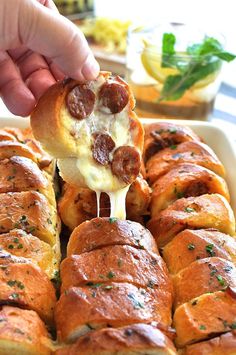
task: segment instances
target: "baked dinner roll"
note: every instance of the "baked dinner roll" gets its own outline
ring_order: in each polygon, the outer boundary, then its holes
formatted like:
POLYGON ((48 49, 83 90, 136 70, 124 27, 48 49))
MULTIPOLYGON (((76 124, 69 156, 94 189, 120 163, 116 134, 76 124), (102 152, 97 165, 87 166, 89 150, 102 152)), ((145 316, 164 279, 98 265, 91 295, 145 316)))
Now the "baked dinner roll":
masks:
POLYGON ((163 249, 162 255, 168 267, 170 273, 174 274, 183 269, 196 260, 202 259, 215 256, 231 261, 234 263, 236 262, 236 240, 230 236, 213 229, 207 229, 195 230, 185 229, 185 230, 176 235, 174 239, 166 245, 163 249))
POLYGON ((224 290, 228 287, 236 288, 236 269, 233 263, 224 259, 217 257, 211 257, 206 259, 196 260, 189 265, 178 273, 172 278, 173 282, 175 296, 175 300, 174 304, 175 308, 184 303, 190 301, 195 298, 203 294, 217 291, 224 290))
POLYGON ((172 355, 177 354, 176 350, 171 340, 158 329, 146 324, 136 324, 115 329, 113 328, 109 328, 93 331, 78 339, 76 343, 65 348, 57 350, 56 355, 75 355, 79 354, 84 355, 120 355, 124 354, 131 355, 145 354, 166 355, 172 355))
POLYGON ((165 294, 159 294, 158 289, 154 288, 145 289, 126 283, 118 283, 112 282, 108 285, 89 285, 82 287, 73 287, 62 294, 56 306, 55 313, 55 318, 58 336, 58 339, 63 342, 71 342, 92 329, 100 329, 108 326, 117 327, 128 325, 134 323, 150 323, 153 321, 159 322, 166 326, 171 325, 171 312, 170 305, 165 294))
POLYGON ((166 266, 161 257, 153 253, 138 249, 125 245, 113 245, 78 255, 73 255, 64 259, 61 265, 61 276, 62 282, 61 293, 73 286, 78 286, 92 284, 96 285, 100 283, 105 284, 112 282, 128 282, 141 287, 153 288, 157 288, 160 293, 165 294, 166 302, 171 305, 172 284, 171 284, 166 266))
POLYGON ((31 148, 30 148, 24 144, 21 143, 16 141, 0 141, 0 159, 4 159, 13 157, 14 156, 18 156, 25 157, 32 160, 33 162, 38 163, 37 157, 35 155, 31 148))
POLYGON ((52 246, 58 243, 58 232, 59 228, 57 214, 55 208, 51 206, 45 196, 40 193, 33 191, 5 193, 0 194, 0 219, 1 233, 5 233, 15 228, 21 229, 34 235, 52 246))
POLYGON ((13 156, 8 159, 0 160, 0 193, 5 192, 37 191, 41 193, 46 196, 50 203, 55 207, 55 195, 52 184, 47 174, 40 170, 37 164, 30 159, 24 157, 18 156, 13 156))
POLYGON ((172 147, 183 142, 194 141, 200 141, 200 139, 189 127, 169 122, 157 122, 152 124, 148 124, 144 126, 145 132, 144 142, 143 157, 145 163, 155 154, 161 150, 168 147, 172 147))
POLYGON ((4 249, 13 255, 19 257, 23 257, 37 265, 47 274, 49 278, 53 278, 58 270, 59 266, 59 259, 55 252, 50 246, 50 245, 42 241, 38 238, 19 229, 14 229, 8 233, 0 234, 0 248, 4 249))
POLYGON ((100 248, 112 245, 127 245, 132 246, 138 249, 144 249, 151 252, 158 253, 157 247, 154 238, 148 230, 138 223, 129 221, 128 220, 124 221, 113 218, 95 218, 90 221, 87 221, 75 228, 70 237, 67 247, 67 255, 69 256, 73 254, 79 254, 100 248))
MULTIPOLYGON (((7 134, 9 134, 15 138, 14 140, 16 140, 29 148, 37 159, 37 161, 40 167, 41 168, 45 170, 50 174, 53 175, 54 173, 54 164, 51 157, 43 150, 39 142, 35 140, 31 128, 22 129, 9 127, 5 127, 4 130, 7 134)), ((17 155, 19 154, 14 154, 17 155)))
POLYGON ((4 129, 0 129, 0 141, 15 141, 17 140, 15 136, 9 132, 8 132, 4 129))
POLYGON ((213 338, 209 340, 187 346, 180 354, 183 355, 223 355, 221 354, 228 355, 232 355, 236 354, 236 331, 234 330, 232 331, 221 335, 221 336, 213 338))
POLYGON ((0 270, 0 300, 1 304, 12 304, 17 305, 23 308, 34 310, 38 313, 40 317, 50 324, 53 322, 53 312, 56 301, 55 291, 54 287, 45 273, 37 266, 24 258, 11 257, 8 253, 1 253, 0 261, 1 265, 0 270))
POLYGON ((146 174, 148 181, 152 184, 161 176, 165 174, 177 164, 182 163, 189 163, 199 165, 211 170, 220 176, 224 177, 225 173, 224 167, 210 147, 203 143, 195 141, 191 141, 187 142, 184 142, 176 146, 173 146, 169 148, 166 148, 158 153, 156 153, 153 157, 149 159, 146 165, 146 174))
POLYGON ((29 310, 24 310, 16 307, 6 306, 2 306, 0 312, 0 354, 5 355, 48 355, 52 354, 53 345, 46 328, 44 324, 36 312, 29 310))
POLYGON ((222 196, 218 194, 207 194, 196 197, 182 198, 176 201, 167 208, 158 214, 157 218, 153 218, 147 223, 148 228, 154 236, 159 247, 163 247, 174 238, 176 234, 185 229, 215 228, 221 232, 232 235, 235 235, 235 221, 232 209, 226 199, 222 196))
POLYGON ((172 168, 169 172, 162 176, 154 183, 150 208, 151 210, 151 216, 156 216, 159 212, 178 199, 184 197, 198 196, 204 194, 218 193, 225 197, 229 202, 229 192, 225 180, 217 175, 213 172, 201 166, 186 163, 184 164, 178 164, 172 168))
POLYGON ((189 344, 204 340, 215 334, 224 333, 234 328, 236 323, 236 303, 235 292, 227 290, 225 292, 221 291, 202 295, 193 300, 178 307, 174 314, 173 321, 173 325, 176 330, 176 345, 179 347, 183 347, 189 344))
MULTIPOLYGON (((58 204, 60 216, 63 222, 71 231, 80 224, 85 221, 93 218, 97 216, 96 193, 89 189, 75 186, 65 183, 63 187, 63 192, 58 204)), ((147 214, 147 210, 150 202, 150 189, 146 181, 142 177, 138 177, 131 185, 126 196, 126 204, 127 218, 139 222, 143 222, 143 216, 147 214)), ((108 195, 102 192, 100 199, 100 217, 108 217, 110 214, 110 203, 108 195)))
POLYGON ((94 191, 115 191, 125 187, 134 181, 139 173, 141 165, 140 155, 143 147, 143 129, 133 110, 134 106, 134 99, 128 85, 118 76, 113 76, 108 72, 101 72, 96 80, 81 84, 77 80, 67 79, 52 86, 40 99, 31 116, 31 125, 35 136, 52 156, 59 158, 58 165, 62 176, 65 181, 83 187, 87 186, 94 191))

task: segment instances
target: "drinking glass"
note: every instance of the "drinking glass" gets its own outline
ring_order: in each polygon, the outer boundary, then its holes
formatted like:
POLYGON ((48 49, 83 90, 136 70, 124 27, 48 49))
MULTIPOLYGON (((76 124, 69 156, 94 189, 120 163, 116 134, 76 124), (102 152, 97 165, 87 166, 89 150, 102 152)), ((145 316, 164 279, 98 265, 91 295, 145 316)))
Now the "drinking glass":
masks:
POLYGON ((169 23, 149 26, 133 27, 129 29, 127 43, 126 70, 126 79, 130 85, 134 94, 136 101, 136 112, 141 117, 172 118, 194 120, 208 120, 211 116, 213 111, 215 99, 221 82, 221 75, 222 61, 218 56, 206 54, 197 54, 197 46, 207 39, 216 41, 223 46, 224 38, 220 35, 209 33, 185 24, 175 23, 169 23), (170 48, 168 53, 163 52, 163 36, 168 36, 167 41, 164 45, 168 45, 168 40, 175 39, 174 51, 170 48))

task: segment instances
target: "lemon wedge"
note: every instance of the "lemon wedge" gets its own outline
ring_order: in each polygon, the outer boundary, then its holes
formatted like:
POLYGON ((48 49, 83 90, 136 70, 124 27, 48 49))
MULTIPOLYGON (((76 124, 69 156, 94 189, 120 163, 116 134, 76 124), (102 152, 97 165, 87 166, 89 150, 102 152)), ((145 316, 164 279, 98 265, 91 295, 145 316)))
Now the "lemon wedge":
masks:
MULTIPOLYGON (((163 84, 169 75, 175 75, 180 74, 178 70, 174 68, 166 68, 161 66, 162 56, 158 50, 156 46, 144 42, 145 46, 141 55, 141 59, 143 66, 145 70, 149 75, 151 77, 160 83, 163 84)), ((191 90, 200 89, 205 87, 209 85, 214 82, 219 74, 219 72, 217 71, 202 79, 195 83, 190 89, 191 90)), ((183 56, 184 60, 186 60, 186 53, 176 53, 177 57, 183 56)))
POLYGON ((141 55, 141 59, 143 66, 148 74, 157 81, 161 83, 164 83, 166 79, 169 75, 175 75, 179 73, 177 69, 169 68, 163 68, 161 65, 162 56, 154 45, 149 45, 145 44, 145 46, 141 55))

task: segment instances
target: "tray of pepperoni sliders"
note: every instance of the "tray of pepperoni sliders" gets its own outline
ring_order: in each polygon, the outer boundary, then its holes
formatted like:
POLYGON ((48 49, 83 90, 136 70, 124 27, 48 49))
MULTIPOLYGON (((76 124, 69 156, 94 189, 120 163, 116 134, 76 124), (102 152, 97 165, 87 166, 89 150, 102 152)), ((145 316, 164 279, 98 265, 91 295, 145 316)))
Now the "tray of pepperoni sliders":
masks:
POLYGON ((149 120, 139 121, 134 112, 134 100, 129 88, 123 80, 108 73, 101 73, 94 82, 82 84, 69 80, 56 84, 40 100, 31 117, 31 128, 27 127, 28 122, 23 119, 2 119, 0 131, 0 297, 0 354, 54 354, 58 355, 159 354, 205 355, 236 354, 236 248, 234 211, 236 207, 235 170, 236 158, 233 146, 225 133, 213 124, 200 122, 149 120), (60 254, 60 241, 65 247, 63 261, 60 254), (61 229, 61 223, 69 232, 69 239, 61 229))

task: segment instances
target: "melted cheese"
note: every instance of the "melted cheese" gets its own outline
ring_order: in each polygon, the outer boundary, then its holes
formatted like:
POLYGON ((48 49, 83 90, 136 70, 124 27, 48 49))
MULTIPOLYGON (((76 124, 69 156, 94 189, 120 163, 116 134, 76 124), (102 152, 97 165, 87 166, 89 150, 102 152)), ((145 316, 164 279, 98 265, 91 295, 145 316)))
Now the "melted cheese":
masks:
MULTIPOLYGON (((109 114, 103 113, 95 106, 94 110, 90 116, 83 120, 68 119, 69 113, 65 105, 61 114, 66 118, 61 121, 65 122, 66 129, 72 131, 77 141, 78 154, 75 156, 58 160, 58 165, 62 178, 69 183, 79 186, 86 186, 97 193, 97 208, 99 216, 99 200, 101 192, 105 192, 110 196, 111 210, 111 216, 122 219, 126 219, 125 202, 126 195, 129 188, 123 181, 112 174, 110 165, 104 166, 96 162, 92 155, 92 145, 93 139, 92 134, 96 132, 108 133, 112 138, 115 143, 115 149, 121 146, 126 145, 133 146, 132 138, 130 132, 128 112, 127 107, 118 114, 109 114)), ((95 94, 103 83, 104 78, 102 78, 94 83, 92 88, 95 94)), ((112 160, 112 151, 109 156, 112 160)), ((95 104, 98 105, 98 99, 95 104)))

